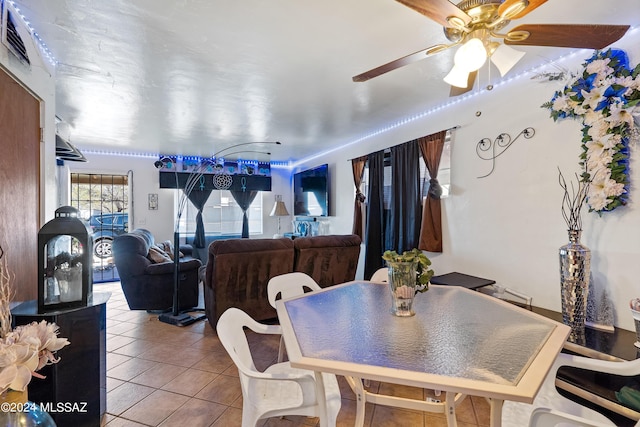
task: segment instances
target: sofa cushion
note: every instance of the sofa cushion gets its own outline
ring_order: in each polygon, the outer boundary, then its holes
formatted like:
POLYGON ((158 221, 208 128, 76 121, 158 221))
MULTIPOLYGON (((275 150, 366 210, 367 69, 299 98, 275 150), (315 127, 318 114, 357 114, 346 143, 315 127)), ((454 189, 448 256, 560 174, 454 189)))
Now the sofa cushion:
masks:
POLYGON ((295 258, 294 271, 304 273, 312 277, 321 287, 325 287, 354 280, 357 268, 360 251, 361 238, 356 235, 328 235, 324 236, 301 237, 294 240, 295 258))

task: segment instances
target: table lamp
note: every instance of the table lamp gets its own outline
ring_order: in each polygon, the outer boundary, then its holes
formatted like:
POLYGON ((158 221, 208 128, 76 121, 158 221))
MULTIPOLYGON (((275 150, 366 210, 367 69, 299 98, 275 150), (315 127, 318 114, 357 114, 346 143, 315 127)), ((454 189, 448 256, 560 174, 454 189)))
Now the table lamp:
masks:
POLYGON ((269 216, 276 216, 278 220, 278 224, 277 233, 272 238, 280 238, 284 236, 281 233, 281 227, 280 218, 283 216, 289 216, 287 209, 284 202, 282 200, 282 195, 276 195, 275 199, 275 203, 271 212, 269 216))

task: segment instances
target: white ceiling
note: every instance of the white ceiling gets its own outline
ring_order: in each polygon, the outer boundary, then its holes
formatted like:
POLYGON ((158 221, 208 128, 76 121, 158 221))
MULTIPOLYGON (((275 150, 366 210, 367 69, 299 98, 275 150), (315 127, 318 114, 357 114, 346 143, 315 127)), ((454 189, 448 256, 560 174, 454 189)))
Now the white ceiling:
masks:
MULTIPOLYGON (((353 83, 351 77, 374 67, 435 44, 447 42, 439 24, 393 0, 24 0, 14 1, 59 62, 56 68, 56 114, 66 122, 69 140, 81 150, 197 155, 208 156, 231 145, 255 141, 282 141, 282 146, 250 146, 257 151, 271 151, 271 160, 295 160, 354 141, 385 126, 447 102, 450 88, 442 80, 452 66, 452 51, 447 51, 363 83, 353 83)), ((511 23, 506 29, 525 23, 591 23, 640 25, 640 0, 550 0, 525 17, 511 23)), ((516 74, 569 53, 569 49, 518 47, 528 55, 509 73, 516 74)))

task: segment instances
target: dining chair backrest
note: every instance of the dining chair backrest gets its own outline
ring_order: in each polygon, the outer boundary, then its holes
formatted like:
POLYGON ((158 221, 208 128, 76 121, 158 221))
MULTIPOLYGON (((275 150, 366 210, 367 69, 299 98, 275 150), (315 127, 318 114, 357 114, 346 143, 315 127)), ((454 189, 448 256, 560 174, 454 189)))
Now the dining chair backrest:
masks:
MULTIPOLYGON (((291 415, 300 415, 312 417, 321 416, 323 411, 316 397, 316 386, 314 372, 293 368, 289 362, 277 363, 267 367, 263 372, 256 369, 246 334, 245 328, 258 334, 281 334, 281 326, 260 324, 243 311, 236 308, 229 308, 220 317, 216 325, 216 330, 220 341, 236 366, 238 370, 242 393, 242 427, 255 427, 260 419, 291 415)), ((335 426, 337 415, 341 406, 341 395, 335 375, 323 373, 322 378, 324 384, 327 420, 329 425, 335 426)))
POLYGON ((317 291, 322 289, 311 277, 304 273, 298 272, 292 272, 273 277, 269 281, 267 287, 268 300, 271 306, 275 308, 275 303, 279 295, 281 299, 289 298, 301 295, 305 293, 305 287, 311 291, 317 291))
POLYGON ((388 281, 388 269, 387 267, 383 267, 374 272, 374 273, 371 277, 370 281, 372 282, 383 283, 387 283, 388 281))

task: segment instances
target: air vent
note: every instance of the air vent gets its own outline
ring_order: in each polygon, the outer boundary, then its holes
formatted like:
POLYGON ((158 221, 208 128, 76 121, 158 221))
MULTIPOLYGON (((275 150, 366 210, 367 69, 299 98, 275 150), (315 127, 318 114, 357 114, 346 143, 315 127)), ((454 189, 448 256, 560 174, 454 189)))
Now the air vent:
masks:
POLYGON ((28 56, 26 47, 18 30, 16 21, 12 13, 8 9, 8 5, 3 2, 2 7, 3 7, 2 14, 2 43, 20 60, 27 65, 30 65, 30 61, 28 56))

